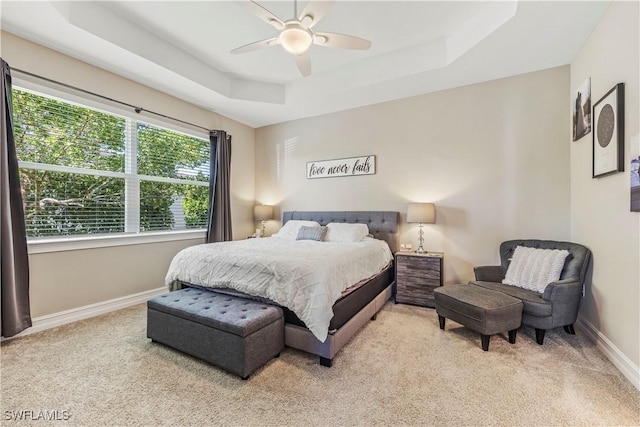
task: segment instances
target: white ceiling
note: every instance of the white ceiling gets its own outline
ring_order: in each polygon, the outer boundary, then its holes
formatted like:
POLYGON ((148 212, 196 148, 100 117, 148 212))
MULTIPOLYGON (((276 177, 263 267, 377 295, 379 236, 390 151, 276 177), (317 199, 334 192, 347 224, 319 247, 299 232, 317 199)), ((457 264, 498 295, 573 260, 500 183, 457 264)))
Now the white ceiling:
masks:
MULTIPOLYGON (((374 42, 370 51, 356 51, 311 47, 312 75, 304 78, 299 74, 293 57, 278 46, 239 55, 229 54, 231 49, 256 41, 277 36, 277 31, 251 14, 243 2, 221 1, 71 1, 2 1, 0 26, 4 30, 252 126, 256 127, 450 88, 562 65, 570 63, 607 8, 608 1, 335 1, 330 10, 314 30, 351 34, 374 42)), ((293 16, 293 1, 257 1, 264 7, 285 21, 293 16)), ((299 1, 298 10, 304 8, 306 1, 299 1)))

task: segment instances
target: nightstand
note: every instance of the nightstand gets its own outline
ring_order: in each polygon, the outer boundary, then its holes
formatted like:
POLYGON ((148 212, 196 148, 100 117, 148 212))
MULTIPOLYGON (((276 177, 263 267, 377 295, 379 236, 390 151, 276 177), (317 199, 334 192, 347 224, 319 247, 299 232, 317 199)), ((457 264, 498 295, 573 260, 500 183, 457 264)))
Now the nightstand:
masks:
POLYGON ((436 287, 443 285, 443 276, 442 272, 443 264, 443 253, 437 253, 419 254, 411 252, 397 252, 395 260, 396 262, 395 270, 396 274, 396 303, 404 303, 428 307, 435 308, 435 302, 433 291, 436 287))

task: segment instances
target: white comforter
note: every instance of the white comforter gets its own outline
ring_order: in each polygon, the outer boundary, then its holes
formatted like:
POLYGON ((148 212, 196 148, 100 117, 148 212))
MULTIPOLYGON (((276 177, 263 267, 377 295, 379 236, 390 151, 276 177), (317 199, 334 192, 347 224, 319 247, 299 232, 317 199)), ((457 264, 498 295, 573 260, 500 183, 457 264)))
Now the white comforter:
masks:
POLYGON ((332 306, 346 288, 383 270, 393 258, 386 242, 370 238, 351 243, 339 242, 322 242, 306 240, 295 241, 272 237, 266 238, 198 245, 184 249, 173 258, 166 277, 166 283, 169 287, 177 280, 208 287, 223 287, 230 288, 249 294, 267 298, 292 310, 322 343, 326 340, 330 321, 333 316, 332 306))

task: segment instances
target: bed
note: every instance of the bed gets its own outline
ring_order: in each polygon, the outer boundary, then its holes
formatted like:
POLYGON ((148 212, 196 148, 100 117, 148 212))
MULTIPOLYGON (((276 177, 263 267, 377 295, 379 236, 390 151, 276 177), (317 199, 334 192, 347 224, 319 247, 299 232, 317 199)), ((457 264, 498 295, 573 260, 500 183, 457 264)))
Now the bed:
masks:
MULTIPOLYGON (((335 355, 370 319, 375 319, 376 314, 393 294, 394 279, 393 262, 388 263, 379 273, 353 286, 346 292, 341 293, 330 307, 329 315, 324 317, 323 321, 316 325, 314 317, 310 317, 297 306, 293 305, 291 309, 280 299, 281 295, 271 295, 273 300, 247 294, 244 288, 229 285, 237 289, 224 288, 224 281, 217 281, 215 288, 210 288, 209 277, 217 275, 211 265, 218 265, 210 259, 195 260, 199 257, 192 254, 183 257, 195 265, 185 267, 179 275, 175 273, 174 264, 179 253, 172 263, 167 278, 173 290, 185 287, 201 287, 211 291, 246 297, 269 302, 278 301, 285 314, 285 345, 319 356, 321 365, 330 366, 335 355), (207 269, 205 273, 190 274, 190 270, 207 269)), ((365 243, 369 246, 384 245, 385 251, 393 253, 397 249, 398 212, 385 211, 292 211, 283 213, 283 225, 292 220, 299 221, 315 221, 323 225, 330 223, 362 223, 368 226, 370 234, 377 240, 365 243)), ((230 242, 224 247, 231 254, 248 246, 247 242, 230 242)), ((279 242, 274 238, 256 242, 250 246, 266 247, 277 246, 279 242)), ((261 260, 256 259, 256 271, 249 271, 256 282, 260 282, 261 260)), ((345 277, 334 275, 335 282, 349 280, 349 273, 345 269, 336 271, 343 272, 345 277)), ((278 280, 286 281, 288 277, 284 273, 278 280)), ((236 252, 235 257, 240 257, 243 252, 236 252)), ((321 243, 322 247, 330 247, 330 244, 321 243)))

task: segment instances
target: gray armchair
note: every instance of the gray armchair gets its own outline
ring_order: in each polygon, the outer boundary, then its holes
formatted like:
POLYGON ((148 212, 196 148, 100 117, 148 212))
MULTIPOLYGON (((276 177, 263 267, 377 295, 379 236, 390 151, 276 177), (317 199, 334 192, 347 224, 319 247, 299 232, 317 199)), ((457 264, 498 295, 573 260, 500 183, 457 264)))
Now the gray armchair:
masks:
POLYGON ((577 317, 585 276, 591 257, 591 251, 583 245, 573 243, 543 240, 512 240, 503 242, 500 246, 501 266, 481 266, 474 269, 476 280, 469 283, 482 287, 502 292, 522 300, 523 306, 522 324, 533 326, 536 331, 536 342, 542 346, 546 330, 562 326, 567 333, 576 334, 573 325, 577 317), (565 249, 570 252, 559 280, 548 285, 543 293, 527 290, 502 283, 514 251, 517 246, 522 246, 546 249, 565 249))

